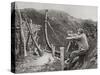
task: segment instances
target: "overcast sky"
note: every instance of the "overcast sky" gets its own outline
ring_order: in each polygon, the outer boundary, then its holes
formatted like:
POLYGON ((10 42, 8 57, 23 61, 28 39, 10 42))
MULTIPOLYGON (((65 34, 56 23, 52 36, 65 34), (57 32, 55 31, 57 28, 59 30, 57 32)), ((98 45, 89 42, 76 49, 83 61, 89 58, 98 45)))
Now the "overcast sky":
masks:
POLYGON ((22 9, 23 8, 33 8, 38 10, 45 9, 51 9, 58 10, 66 12, 72 16, 76 17, 77 18, 86 19, 90 19, 96 21, 97 21, 97 7, 93 6, 85 6, 73 5, 69 5, 65 4, 67 5, 57 4, 52 4, 40 3, 26 2, 18 2, 16 3, 18 8, 22 9))

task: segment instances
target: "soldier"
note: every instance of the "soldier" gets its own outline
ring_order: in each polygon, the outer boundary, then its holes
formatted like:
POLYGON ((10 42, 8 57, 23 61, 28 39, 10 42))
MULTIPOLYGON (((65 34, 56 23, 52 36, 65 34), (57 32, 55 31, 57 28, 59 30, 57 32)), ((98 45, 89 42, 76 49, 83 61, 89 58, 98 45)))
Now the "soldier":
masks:
POLYGON ((77 42, 78 46, 78 50, 73 51, 70 55, 70 56, 65 62, 66 64, 70 64, 73 60, 74 58, 79 56, 80 58, 82 54, 83 55, 86 54, 87 51, 89 47, 87 38, 86 34, 85 34, 83 29, 81 28, 79 28, 78 31, 78 33, 74 35, 69 36, 65 39, 70 40, 75 39, 77 42))

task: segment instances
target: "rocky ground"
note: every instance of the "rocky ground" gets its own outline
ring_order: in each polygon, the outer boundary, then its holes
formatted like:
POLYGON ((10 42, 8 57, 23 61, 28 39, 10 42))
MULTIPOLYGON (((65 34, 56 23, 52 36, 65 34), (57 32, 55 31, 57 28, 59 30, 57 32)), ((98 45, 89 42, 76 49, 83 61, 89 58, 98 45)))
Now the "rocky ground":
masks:
POLYGON ((22 63, 22 61, 18 62, 16 62, 16 73, 22 73, 33 72, 37 72, 50 71, 57 71, 61 70, 61 67, 60 60, 59 60, 55 58, 55 60, 51 55, 51 54, 46 53, 41 57, 32 55, 30 56, 25 57, 25 59, 24 59, 22 63))

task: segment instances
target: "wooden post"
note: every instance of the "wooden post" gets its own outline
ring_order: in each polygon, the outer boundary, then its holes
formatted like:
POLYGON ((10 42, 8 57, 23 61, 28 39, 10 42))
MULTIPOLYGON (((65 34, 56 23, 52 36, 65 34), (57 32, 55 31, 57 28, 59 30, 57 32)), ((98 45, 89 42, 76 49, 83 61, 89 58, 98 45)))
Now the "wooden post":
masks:
POLYGON ((61 70, 64 70, 64 47, 60 47, 60 52, 61 64, 61 70))
POLYGON ((48 10, 46 10, 45 13, 45 34, 47 46, 51 49, 52 49, 48 38, 47 27, 47 22, 48 14, 48 10))
POLYGON ((20 23, 19 21, 20 25, 20 30, 21 38, 23 39, 21 39, 23 43, 24 49, 24 56, 27 56, 26 45, 26 41, 24 33, 24 27, 23 26, 25 22, 23 22, 20 11, 21 10, 17 8, 17 4, 16 7, 16 8, 18 12, 19 16, 20 23))
POLYGON ((24 26, 25 28, 25 23, 24 21, 21 25, 21 34, 23 39, 24 49, 24 56, 27 56, 26 46, 26 42, 25 33, 24 26))

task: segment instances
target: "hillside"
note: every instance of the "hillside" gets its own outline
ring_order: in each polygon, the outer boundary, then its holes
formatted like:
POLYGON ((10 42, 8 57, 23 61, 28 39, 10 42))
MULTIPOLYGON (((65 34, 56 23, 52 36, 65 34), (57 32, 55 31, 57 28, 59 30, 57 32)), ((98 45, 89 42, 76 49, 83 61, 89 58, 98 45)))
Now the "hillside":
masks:
MULTIPOLYGON (((96 68, 97 62, 96 63, 97 55, 97 22, 90 20, 85 20, 79 19, 69 15, 70 14, 61 11, 51 10, 49 10, 48 14, 50 19, 58 23, 59 25, 60 23, 60 29, 63 29, 61 30, 67 34, 66 32, 69 30, 73 30, 75 33, 77 29, 81 27, 82 28, 83 28, 88 38, 89 46, 90 46, 89 51, 86 56, 87 59, 86 60, 88 66, 87 66, 84 67, 91 68, 96 68)), ((43 10, 40 11, 43 13, 43 10)), ((84 64, 86 65, 86 63, 84 64)))

